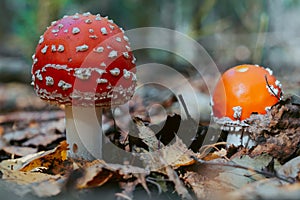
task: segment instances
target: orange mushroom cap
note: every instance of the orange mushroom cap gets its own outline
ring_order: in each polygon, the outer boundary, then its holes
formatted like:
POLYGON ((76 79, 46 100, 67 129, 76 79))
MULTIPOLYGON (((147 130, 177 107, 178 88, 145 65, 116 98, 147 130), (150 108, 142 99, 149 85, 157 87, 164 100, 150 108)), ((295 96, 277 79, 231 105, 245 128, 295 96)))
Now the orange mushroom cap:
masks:
POLYGON ((214 117, 219 118, 227 117, 233 120, 244 120, 250 117, 251 113, 266 114, 266 110, 278 102, 282 94, 281 83, 272 75, 272 71, 270 69, 261 67, 257 65, 252 65, 244 64, 231 68, 224 73, 216 85, 212 98, 212 108, 214 117))

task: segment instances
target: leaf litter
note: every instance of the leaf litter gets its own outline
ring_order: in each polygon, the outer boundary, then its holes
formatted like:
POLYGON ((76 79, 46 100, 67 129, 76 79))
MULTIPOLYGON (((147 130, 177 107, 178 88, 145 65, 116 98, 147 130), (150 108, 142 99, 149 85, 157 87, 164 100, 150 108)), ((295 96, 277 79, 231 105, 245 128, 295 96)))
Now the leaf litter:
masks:
MULTIPOLYGON (((174 197, 178 199, 222 199, 226 198, 235 199, 280 199, 284 198, 295 199, 299 197, 300 186, 299 143, 299 98, 294 96, 284 100, 272 107, 272 111, 268 117, 263 119, 254 117, 249 123, 255 133, 253 137, 258 141, 258 145, 251 149, 238 148, 234 149, 227 148, 222 138, 216 143, 206 147, 201 146, 207 130, 206 125, 198 124, 189 117, 183 119, 178 114, 169 114, 165 117, 158 117, 153 119, 166 119, 161 128, 158 123, 153 124, 146 115, 143 101, 138 104, 132 104, 133 128, 126 132, 117 129, 116 124, 109 119, 110 114, 106 111, 107 123, 111 134, 109 138, 117 146, 127 151, 131 151, 143 164, 142 168, 129 161, 122 164, 107 163, 101 159, 91 162, 80 160, 72 160, 66 157, 68 147, 65 140, 63 112, 59 110, 50 111, 21 112, 2 114, 0 118, 0 150, 1 160, 0 167, 2 184, 13 185, 9 190, 20 196, 24 196, 29 193, 38 197, 54 197, 68 192, 69 187, 76 191, 87 190, 94 188, 103 188, 113 182, 118 188, 114 196, 118 199, 135 199, 138 191, 149 198, 162 197, 174 197), (193 137, 192 143, 179 136, 185 132, 193 137), (197 131, 192 135, 191 127, 197 131), (179 127, 178 123, 185 124, 179 127)), ((168 108, 177 100, 170 96, 164 105, 168 108)))

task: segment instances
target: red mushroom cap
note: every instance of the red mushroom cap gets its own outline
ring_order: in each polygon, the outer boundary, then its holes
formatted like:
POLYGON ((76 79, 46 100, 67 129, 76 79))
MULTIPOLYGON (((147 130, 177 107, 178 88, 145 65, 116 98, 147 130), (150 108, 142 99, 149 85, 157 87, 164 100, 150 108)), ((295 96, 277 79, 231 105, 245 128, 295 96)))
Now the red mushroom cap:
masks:
POLYGON ((93 15, 89 13, 66 16, 59 20, 52 23, 40 38, 39 43, 33 56, 32 75, 33 83, 36 93, 41 99, 60 104, 75 105, 83 105, 88 106, 93 105, 101 107, 108 107, 125 103, 130 99, 134 92, 136 84, 136 80, 135 59, 132 53, 128 39, 124 34, 124 31, 120 28, 111 20, 104 18, 99 15, 93 15))
POLYGON ((266 114, 266 110, 278 102, 282 95, 281 84, 272 74, 271 70, 267 68, 266 69, 257 65, 239 65, 228 70, 223 74, 216 86, 212 99, 213 116, 218 119, 222 118, 226 118, 230 120, 240 121, 249 118, 252 113, 262 114, 266 114))

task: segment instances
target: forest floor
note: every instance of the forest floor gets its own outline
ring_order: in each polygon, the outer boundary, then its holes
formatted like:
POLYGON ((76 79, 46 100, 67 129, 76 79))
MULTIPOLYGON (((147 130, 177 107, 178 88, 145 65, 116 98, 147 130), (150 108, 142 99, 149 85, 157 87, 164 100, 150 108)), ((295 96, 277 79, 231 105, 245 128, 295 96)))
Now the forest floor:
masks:
POLYGON ((264 141, 251 148, 241 146, 237 147, 226 145, 225 140, 228 132, 220 130, 218 126, 210 121, 209 97, 203 81, 190 80, 197 94, 197 104, 201 106, 201 115, 199 124, 191 116, 196 115, 191 107, 182 112, 180 105, 185 105, 186 99, 181 99, 175 96, 167 89, 156 86, 147 86, 147 90, 140 90, 129 104, 130 116, 126 115, 127 111, 122 107, 114 110, 108 109, 104 110, 103 123, 105 137, 103 147, 105 153, 102 160, 88 161, 71 159, 66 156, 68 147, 65 141, 65 116, 63 107, 50 106, 38 98, 30 85, 14 82, 0 84, 0 195, 1 199, 13 198, 18 199, 97 199, 101 198, 110 199, 246 199, 299 199, 300 193, 300 110, 299 88, 300 84, 298 74, 294 74, 288 79, 284 77, 282 83, 286 90, 286 95, 283 101, 272 107, 271 119, 262 126, 263 121, 251 121, 255 131, 255 137, 264 137, 264 141), (217 136, 213 143, 204 142, 217 136), (149 135, 148 140, 141 139, 144 134, 149 135))

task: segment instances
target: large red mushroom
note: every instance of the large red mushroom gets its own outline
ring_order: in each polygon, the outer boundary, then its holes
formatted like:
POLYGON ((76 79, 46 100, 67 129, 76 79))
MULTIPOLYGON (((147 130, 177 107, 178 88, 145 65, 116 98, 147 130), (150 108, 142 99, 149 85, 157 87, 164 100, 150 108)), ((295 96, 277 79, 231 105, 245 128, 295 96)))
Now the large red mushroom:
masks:
POLYGON ((40 39, 33 56, 32 75, 32 81, 36 94, 42 99, 51 103, 65 106, 66 120, 66 136, 70 149, 67 155, 73 158, 81 158, 89 160, 102 157, 102 132, 101 128, 102 114, 102 108, 117 106, 126 103, 132 96, 135 90, 136 81, 135 58, 132 53, 128 39, 124 34, 123 29, 118 27, 113 21, 99 15, 93 15, 89 13, 66 16, 59 20, 52 22, 40 39))

